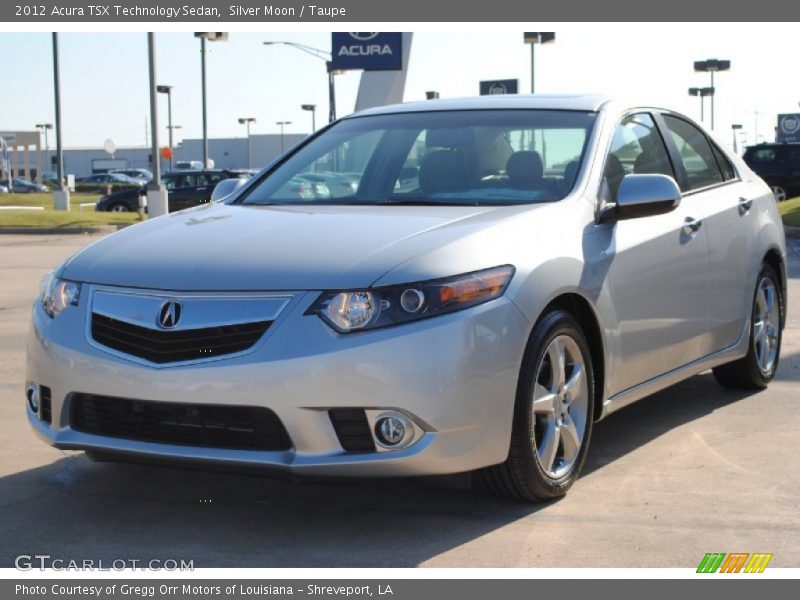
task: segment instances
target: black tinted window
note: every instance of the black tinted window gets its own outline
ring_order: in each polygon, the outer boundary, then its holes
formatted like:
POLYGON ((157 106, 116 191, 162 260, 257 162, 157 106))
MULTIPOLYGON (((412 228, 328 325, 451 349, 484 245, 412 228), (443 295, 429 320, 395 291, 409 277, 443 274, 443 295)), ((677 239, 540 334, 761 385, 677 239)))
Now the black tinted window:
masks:
POLYGON ((683 186, 689 190, 698 189, 723 182, 723 177, 711 146, 704 133, 688 122, 670 115, 664 115, 664 120, 680 154, 689 182, 688 186, 683 186))

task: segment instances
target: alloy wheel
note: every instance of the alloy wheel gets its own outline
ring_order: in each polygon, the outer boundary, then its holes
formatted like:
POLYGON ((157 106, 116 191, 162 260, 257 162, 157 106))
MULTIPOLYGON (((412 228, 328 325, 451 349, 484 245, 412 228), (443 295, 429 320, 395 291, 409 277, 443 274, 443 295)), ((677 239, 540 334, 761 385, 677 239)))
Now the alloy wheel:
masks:
POLYGON ((776 201, 781 203, 787 199, 787 194, 786 190, 782 187, 777 185, 772 186, 772 191, 776 201))
POLYGON ((764 277, 760 280, 757 290, 755 300, 753 335, 754 348, 759 369, 763 375, 767 376, 771 373, 776 361, 779 346, 780 324, 780 312, 778 304, 778 296, 775 284, 771 278, 764 277))
POLYGON ((554 479, 560 478, 570 471, 578 458, 585 433, 588 414, 589 392, 586 379, 586 368, 583 356, 575 340, 566 335, 559 335, 550 342, 537 368, 531 411, 533 442, 539 464, 546 475, 554 479))

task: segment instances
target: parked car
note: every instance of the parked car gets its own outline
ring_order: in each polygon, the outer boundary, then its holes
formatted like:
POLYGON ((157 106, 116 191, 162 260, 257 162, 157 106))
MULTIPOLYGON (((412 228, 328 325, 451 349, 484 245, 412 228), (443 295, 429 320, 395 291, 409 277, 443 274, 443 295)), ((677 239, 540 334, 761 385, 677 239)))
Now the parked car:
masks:
POLYGON ((800 144, 770 144, 766 143, 748 147, 745 151, 743 158, 750 168, 764 180, 771 187, 776 200, 780 202, 800 195, 800 144))
POLYGON ((45 186, 28 180, 23 178, 14 178, 10 186, 8 180, 0 181, 0 185, 7 188, 10 192, 17 193, 40 193, 47 192, 48 188, 45 186))
POLYGON ((8 194, 9 192, 9 188, 4 185, 0 185, 0 194, 8 194))
POLYGON ((124 175, 134 180, 148 182, 153 179, 153 174, 150 170, 141 168, 132 168, 130 169, 113 169, 107 172, 111 173, 124 175))
POLYGON ((58 182, 58 176, 57 172, 53 171, 43 172, 41 178, 44 183, 55 187, 58 182))
POLYGON ((720 148, 695 121, 671 110, 623 103, 605 96, 512 96, 426 102, 375 108, 341 119, 264 171, 231 200, 148 221, 95 241, 47 276, 34 308, 27 363, 27 417, 40 438, 59 449, 85 449, 92 458, 159 458, 223 466, 256 465, 297 476, 412 476, 467 473, 502 496, 531 502, 563 496, 577 478, 587 454, 594 422, 652 393, 708 369, 727 388, 758 390, 768 385, 777 368, 786 313, 786 250, 782 225, 770 188, 737 157, 720 148), (315 166, 338 164, 360 181, 349 196, 301 199, 286 193, 287 185, 315 166), (401 174, 416 185, 397 186, 401 174))
MULTIPOLYGON (((168 197, 169 211, 172 212, 209 202, 214 188, 219 181, 231 177, 248 177, 245 173, 231 170, 203 171, 191 170, 187 171, 174 171, 162 176, 162 182, 168 191, 168 197)), ((138 186, 103 196, 96 205, 96 210, 103 211, 125 212, 138 210, 139 202, 139 197, 146 194, 146 186, 140 182, 138 186)))
POLYGON ((112 173, 100 173, 87 176, 79 177, 75 179, 76 187, 76 191, 87 192, 104 192, 110 185, 112 189, 123 189, 128 188, 133 189, 143 182, 131 178, 126 175, 118 173, 112 173))
POLYGON ((175 171, 188 170, 203 170, 203 162, 198 160, 192 160, 188 161, 176 161, 174 167, 175 171))

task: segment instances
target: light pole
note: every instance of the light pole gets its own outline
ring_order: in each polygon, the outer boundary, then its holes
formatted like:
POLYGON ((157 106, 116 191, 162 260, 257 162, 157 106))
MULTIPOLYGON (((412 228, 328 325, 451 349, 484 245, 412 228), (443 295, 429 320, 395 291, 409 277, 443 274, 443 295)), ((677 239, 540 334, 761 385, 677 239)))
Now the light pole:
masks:
POLYGON ((250 129, 250 124, 256 122, 256 118, 252 117, 247 117, 243 118, 238 118, 238 123, 246 125, 247 137, 247 156, 248 168, 252 168, 251 150, 250 129))
POLYGON ((60 76, 58 49, 58 33, 53 32, 52 39, 54 77, 55 117, 55 130, 57 141, 57 177, 58 181, 54 193, 54 208, 57 210, 70 210, 70 203, 69 190, 64 181, 63 149, 62 140, 61 117, 60 76))
POLYGON ((281 150, 281 154, 283 154, 284 150, 284 126, 292 124, 292 122, 290 121, 279 121, 275 123, 280 126, 280 132, 281 150))
MULTIPOLYGON (((45 163, 46 169, 43 170, 49 170, 49 151, 48 130, 53 129, 53 123, 40 123, 35 125, 36 128, 43 131, 45 139, 45 163)), ((41 174, 38 174, 38 179, 41 184, 41 174)))
POLYGON ((720 71, 726 71, 730 69, 731 63, 729 60, 709 59, 706 60, 694 62, 694 70, 697 72, 710 72, 711 106, 711 128, 713 131, 715 122, 714 97, 714 73, 720 71))
POLYGON ((307 45, 289 41, 264 41, 263 44, 267 46, 274 45, 285 45, 295 48, 319 59, 325 61, 328 75, 329 107, 329 122, 333 122, 336 118, 335 91, 335 83, 334 76, 343 72, 331 68, 331 56, 330 52, 313 47, 307 45))
MULTIPOLYGON (((172 121, 171 98, 171 92, 174 86, 164 85, 158 85, 156 89, 158 93, 166 94, 168 102, 168 142, 170 150, 172 152, 173 144, 173 126, 172 121)), ((171 170, 173 167, 173 158, 170 151, 169 165, 171 170)))
POLYGON ((714 88, 710 87, 706 87, 702 88, 693 87, 688 89, 689 95, 694 96, 700 97, 700 103, 701 109, 700 114, 701 122, 704 122, 704 98, 710 95, 713 99, 714 92, 714 88))
MULTIPOLYGON (((154 33, 148 32, 149 87, 152 167, 153 178, 147 185, 147 204, 149 217, 158 217, 168 213, 168 205, 167 190, 161 185, 161 160, 159 154, 159 141, 157 99, 156 50, 154 33)), ((140 214, 143 215, 144 209, 140 202, 140 214)))
POLYGON ((531 51, 531 94, 535 93, 535 48, 536 44, 540 44, 553 43, 555 40, 555 32, 524 32, 524 43, 529 44, 531 51))
POLYGON ((203 169, 209 168, 208 163, 208 146, 207 123, 207 104, 206 81, 206 41, 227 41, 228 37, 228 33, 222 32, 195 32, 194 36, 200 39, 201 45, 201 74, 202 96, 202 122, 203 144, 203 169))
POLYGON ((733 149, 735 154, 739 154, 738 153, 737 132, 743 129, 742 124, 731 124, 733 139, 733 149))
POLYGON ((312 132, 313 134, 316 130, 315 120, 316 104, 302 104, 301 107, 302 110, 311 112, 312 120, 312 132))

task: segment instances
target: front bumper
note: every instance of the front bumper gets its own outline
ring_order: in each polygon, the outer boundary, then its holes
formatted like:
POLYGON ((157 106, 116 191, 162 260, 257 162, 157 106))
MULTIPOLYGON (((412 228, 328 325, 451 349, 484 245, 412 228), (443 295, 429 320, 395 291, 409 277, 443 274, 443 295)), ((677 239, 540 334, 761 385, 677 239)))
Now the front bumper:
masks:
POLYGON ((502 462, 508 453, 518 372, 531 326, 512 301, 502 298, 464 311, 386 329, 347 335, 336 334, 316 316, 303 314, 317 293, 292 293, 293 300, 253 352, 199 364, 154 368, 108 353, 89 340, 86 300, 51 320, 35 305, 28 343, 26 381, 50 387, 52 394, 51 423, 46 423, 27 406, 28 417, 36 433, 46 442, 61 449, 90 449, 153 458, 281 470, 291 475, 336 476, 413 476, 458 473, 502 462), (88 434, 70 427, 70 400, 77 392, 160 402, 266 407, 277 413, 293 444, 285 451, 238 450, 168 444, 88 434), (329 416, 328 409, 396 410, 409 416, 422 430, 416 442, 398 451, 350 452, 343 450, 329 416))

